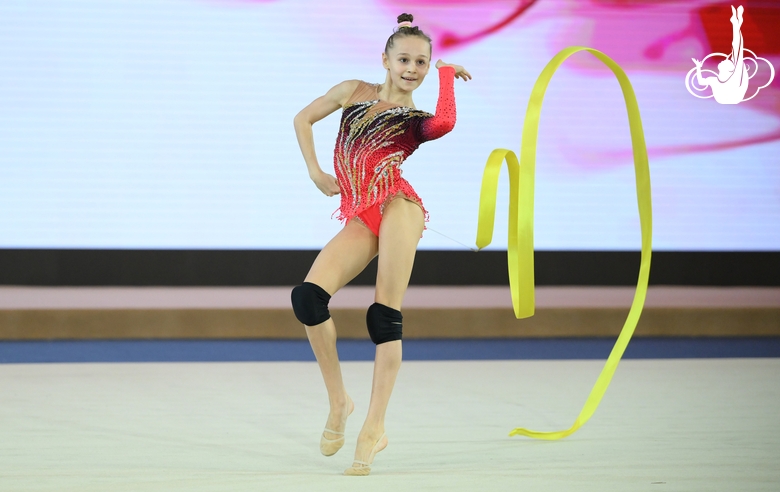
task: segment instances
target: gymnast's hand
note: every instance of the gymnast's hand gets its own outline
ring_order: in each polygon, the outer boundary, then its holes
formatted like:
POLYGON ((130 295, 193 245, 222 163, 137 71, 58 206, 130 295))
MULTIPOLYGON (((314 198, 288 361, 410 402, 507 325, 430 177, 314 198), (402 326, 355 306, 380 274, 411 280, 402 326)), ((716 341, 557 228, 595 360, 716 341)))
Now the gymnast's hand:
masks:
POLYGON ((327 196, 333 196, 340 193, 340 189, 337 182, 335 177, 322 171, 310 177, 314 182, 320 191, 321 191, 327 196))
POLYGON ((470 73, 463 67, 459 65, 445 63, 440 58, 436 63, 436 68, 438 69, 444 66, 450 66, 454 68, 456 73, 455 74, 455 78, 461 78, 465 81, 470 80, 472 77, 470 73))

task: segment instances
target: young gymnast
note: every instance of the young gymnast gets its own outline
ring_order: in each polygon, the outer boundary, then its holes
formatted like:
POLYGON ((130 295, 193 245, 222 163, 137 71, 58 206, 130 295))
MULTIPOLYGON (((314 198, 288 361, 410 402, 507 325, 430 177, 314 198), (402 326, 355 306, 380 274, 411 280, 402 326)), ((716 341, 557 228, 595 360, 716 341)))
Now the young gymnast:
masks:
POLYGON ((355 407, 344 386, 336 346, 336 329, 328 311, 330 297, 361 272, 374 257, 379 255, 374 303, 368 309, 366 319, 369 334, 376 347, 371 397, 367 416, 358 437, 353 466, 344 471, 345 475, 368 475, 375 455, 388 445, 384 424, 386 410, 402 359, 402 302, 410 277, 416 250, 427 216, 420 197, 401 175, 400 165, 423 142, 441 137, 452 129, 455 123, 454 78, 471 79, 471 75, 461 66, 436 61, 439 77, 439 95, 435 115, 416 110, 411 94, 422 83, 430 68, 431 39, 412 23, 412 14, 398 16, 398 26, 387 42, 381 59, 387 75, 383 84, 371 84, 357 80, 347 80, 337 85, 303 109, 294 119, 296 135, 311 178, 326 196, 342 195, 338 218, 347 224, 320 252, 303 283, 292 290, 292 304, 296 317, 303 324, 322 373, 330 402, 330 411, 319 448, 325 456, 332 456, 343 446, 346 420, 355 407), (320 169, 315 152, 311 125, 343 107, 334 156, 335 177, 320 169))

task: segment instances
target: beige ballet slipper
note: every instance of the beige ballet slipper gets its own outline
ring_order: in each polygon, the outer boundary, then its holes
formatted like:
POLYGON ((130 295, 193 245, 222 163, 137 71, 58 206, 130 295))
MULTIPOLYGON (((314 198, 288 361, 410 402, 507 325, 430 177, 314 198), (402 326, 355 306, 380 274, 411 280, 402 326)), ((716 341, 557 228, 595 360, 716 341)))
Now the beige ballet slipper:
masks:
POLYGON ((366 461, 356 460, 353 461, 353 466, 344 471, 344 475, 353 476, 366 476, 370 474, 372 464, 376 454, 386 448, 388 441, 386 434, 383 434, 373 447, 366 461))
MULTIPOLYGON (((320 443, 320 450, 323 455, 327 456, 331 456, 338 452, 343 446, 345 442, 344 432, 335 431, 326 427, 323 432, 320 443), (332 439, 325 437, 325 432, 339 436, 342 436, 335 439, 332 439)), ((343 424, 345 428, 347 418, 354 410, 354 404, 350 397, 347 394, 347 400, 346 405, 349 409, 346 414, 343 420, 343 424)))

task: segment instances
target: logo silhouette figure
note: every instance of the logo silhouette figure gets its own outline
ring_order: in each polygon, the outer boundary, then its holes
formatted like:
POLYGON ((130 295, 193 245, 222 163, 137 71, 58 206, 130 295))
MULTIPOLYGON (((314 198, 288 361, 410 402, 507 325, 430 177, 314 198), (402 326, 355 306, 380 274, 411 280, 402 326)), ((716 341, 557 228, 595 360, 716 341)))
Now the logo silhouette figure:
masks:
POLYGON ((751 99, 757 95, 759 91, 770 84, 774 77, 774 67, 766 59, 756 56, 754 52, 744 47, 744 42, 741 32, 744 8, 740 5, 736 10, 731 5, 732 15, 731 19, 733 36, 732 41, 732 52, 728 55, 721 53, 712 53, 699 62, 696 58, 692 59, 696 66, 688 72, 685 79, 686 87, 691 94, 700 98, 714 97, 719 104, 737 104, 751 99), (757 88, 754 94, 745 99, 750 80, 758 73, 758 60, 764 61, 770 69, 770 79, 762 86, 757 88), (702 73, 716 74, 712 70, 702 69, 703 64, 709 57, 721 57, 725 59, 719 63, 717 76, 702 77, 702 73), (709 86, 713 94, 705 96, 698 95, 693 91, 704 92, 709 86), (749 52, 751 56, 745 57, 745 52, 749 52), (752 68, 748 65, 752 63, 752 68))

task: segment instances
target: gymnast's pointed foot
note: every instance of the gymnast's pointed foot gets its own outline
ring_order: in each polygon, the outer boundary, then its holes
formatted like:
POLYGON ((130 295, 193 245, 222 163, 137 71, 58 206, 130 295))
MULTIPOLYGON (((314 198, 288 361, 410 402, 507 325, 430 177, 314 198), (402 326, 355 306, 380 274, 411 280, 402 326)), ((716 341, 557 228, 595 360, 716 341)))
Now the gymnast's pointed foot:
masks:
POLYGON ((388 441, 387 435, 383 432, 377 436, 377 432, 369 432, 365 430, 360 433, 355 454, 355 458, 352 466, 344 471, 344 475, 357 476, 365 476, 370 474, 372 464, 376 454, 386 448, 388 441))
POLYGON ((346 395, 346 400, 343 406, 331 409, 326 426, 321 436, 320 449, 322 454, 326 456, 331 456, 338 452, 344 444, 345 440, 344 433, 347 417, 354 411, 354 404, 349 395, 346 395))

